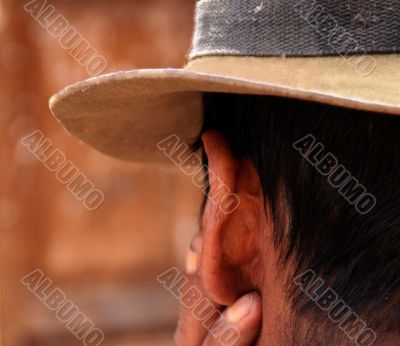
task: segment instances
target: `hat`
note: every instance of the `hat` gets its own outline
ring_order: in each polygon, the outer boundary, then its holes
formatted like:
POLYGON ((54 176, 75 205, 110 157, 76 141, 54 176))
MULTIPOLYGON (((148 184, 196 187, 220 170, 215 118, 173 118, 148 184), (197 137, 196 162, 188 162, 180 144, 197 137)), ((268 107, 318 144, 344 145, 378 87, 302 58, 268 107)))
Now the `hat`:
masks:
POLYGON ((70 86, 53 96, 50 101, 50 110, 69 133, 98 150, 108 155, 129 161, 165 163, 171 162, 158 148, 157 144, 172 135, 186 143, 191 143, 198 134, 202 124, 202 93, 207 92, 270 95, 301 99, 356 109, 400 115, 400 0, 394 0, 214 0, 198 0, 196 6, 196 21, 192 46, 187 65, 181 69, 149 69, 125 71, 107 74, 89 79, 70 86))

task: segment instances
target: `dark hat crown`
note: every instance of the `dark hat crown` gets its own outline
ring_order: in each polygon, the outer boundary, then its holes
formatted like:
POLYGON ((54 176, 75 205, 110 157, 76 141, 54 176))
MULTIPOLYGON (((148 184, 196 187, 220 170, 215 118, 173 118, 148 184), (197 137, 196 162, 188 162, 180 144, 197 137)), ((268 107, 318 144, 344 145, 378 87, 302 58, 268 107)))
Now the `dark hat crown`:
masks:
POLYGON ((243 0, 199 0, 196 6, 196 24, 191 58, 208 55, 279 56, 300 56, 363 55, 375 53, 392 53, 400 51, 400 0, 243 0))

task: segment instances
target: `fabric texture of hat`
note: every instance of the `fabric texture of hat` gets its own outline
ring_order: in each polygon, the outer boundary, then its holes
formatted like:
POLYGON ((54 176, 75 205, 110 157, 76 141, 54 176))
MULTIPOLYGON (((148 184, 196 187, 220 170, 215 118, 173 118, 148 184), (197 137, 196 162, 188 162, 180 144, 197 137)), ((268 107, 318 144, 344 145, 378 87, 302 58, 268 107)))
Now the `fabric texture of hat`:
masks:
POLYGON ((196 7, 196 22, 192 47, 187 65, 181 69, 152 69, 117 72, 95 77, 68 87, 52 97, 50 103, 51 112, 71 134, 100 151, 111 156, 130 161, 165 163, 170 162, 156 146, 159 142, 171 135, 176 135, 183 143, 191 143, 200 130, 202 122, 202 92, 220 92, 280 96, 307 100, 357 109, 400 115, 400 0, 247 0, 198 0, 196 7))

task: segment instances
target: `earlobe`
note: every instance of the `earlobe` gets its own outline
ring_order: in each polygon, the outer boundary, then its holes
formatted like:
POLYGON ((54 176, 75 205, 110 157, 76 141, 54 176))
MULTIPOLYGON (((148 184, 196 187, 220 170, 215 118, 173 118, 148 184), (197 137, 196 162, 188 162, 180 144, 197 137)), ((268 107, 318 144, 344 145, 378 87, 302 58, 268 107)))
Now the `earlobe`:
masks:
POLYGON ((200 269, 200 276, 204 287, 212 299, 218 304, 225 305, 231 304, 238 296, 258 288, 257 279, 254 274, 262 271, 261 264, 261 251, 258 237, 260 208, 263 206, 262 191, 256 170, 250 161, 246 159, 239 159, 234 157, 228 144, 221 134, 213 130, 204 134, 202 138, 208 159, 208 170, 215 176, 210 181, 210 187, 203 218, 203 239, 200 269), (238 202, 237 206, 228 212, 222 207, 226 196, 236 196, 238 202))

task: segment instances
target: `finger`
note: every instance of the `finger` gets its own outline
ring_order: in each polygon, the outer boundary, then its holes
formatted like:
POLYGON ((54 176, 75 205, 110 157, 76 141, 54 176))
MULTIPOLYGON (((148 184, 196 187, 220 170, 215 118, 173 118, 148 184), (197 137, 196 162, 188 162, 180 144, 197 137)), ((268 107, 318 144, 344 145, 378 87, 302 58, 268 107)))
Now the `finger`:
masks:
POLYGON ((177 329, 175 333, 175 343, 178 345, 194 345, 192 346, 202 345, 208 333, 207 329, 203 325, 203 316, 211 311, 218 309, 219 308, 208 299, 200 283, 197 272, 198 270, 200 260, 202 240, 200 236, 196 236, 192 242, 191 248, 188 253, 186 263, 185 279, 187 279, 187 283, 182 290, 179 313, 179 319, 177 329))
POLYGON ((232 305, 227 308, 219 319, 214 324, 204 343, 205 346, 248 346, 254 343, 259 334, 261 326, 261 299, 258 293, 252 292, 241 297, 232 305))
POLYGON ((190 249, 187 255, 185 277, 187 279, 187 283, 181 290, 182 293, 179 306, 179 318, 177 328, 175 334, 175 343, 180 346, 191 345, 195 346, 197 345, 201 345, 207 333, 207 332, 192 312, 195 305, 195 300, 201 299, 200 296, 202 292, 195 272, 198 261, 198 254, 190 249))

